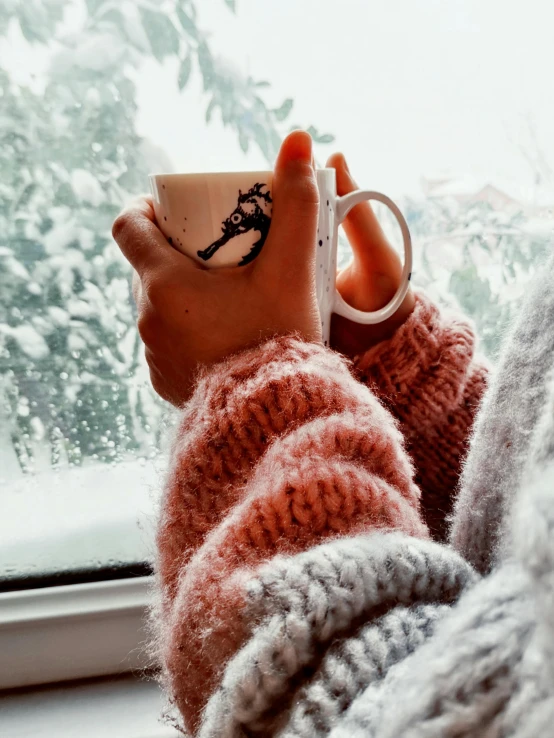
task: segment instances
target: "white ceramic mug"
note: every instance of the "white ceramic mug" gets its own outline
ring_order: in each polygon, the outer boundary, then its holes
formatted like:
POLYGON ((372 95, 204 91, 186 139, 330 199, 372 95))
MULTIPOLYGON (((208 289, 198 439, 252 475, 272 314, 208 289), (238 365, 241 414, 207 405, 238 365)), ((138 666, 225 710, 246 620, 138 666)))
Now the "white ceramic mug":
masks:
MULTIPOLYGON (((400 306, 408 290, 412 272, 412 247, 408 226, 400 210, 390 198, 378 192, 360 189, 339 198, 336 192, 336 173, 333 168, 318 169, 316 175, 320 198, 318 231, 316 288, 324 343, 328 345, 331 315, 335 313, 362 324, 378 323, 390 317, 400 306), (386 205, 393 213, 400 227, 404 245, 404 264, 400 286, 390 302, 382 309, 372 312, 359 311, 346 303, 336 289, 338 226, 355 205, 365 200, 376 200, 386 205)), ((156 218, 159 226, 168 240, 174 247, 208 267, 217 267, 247 264, 255 258, 262 249, 270 227, 272 204, 271 190, 273 173, 267 172, 252 172, 187 174, 151 174, 150 181, 156 218)))

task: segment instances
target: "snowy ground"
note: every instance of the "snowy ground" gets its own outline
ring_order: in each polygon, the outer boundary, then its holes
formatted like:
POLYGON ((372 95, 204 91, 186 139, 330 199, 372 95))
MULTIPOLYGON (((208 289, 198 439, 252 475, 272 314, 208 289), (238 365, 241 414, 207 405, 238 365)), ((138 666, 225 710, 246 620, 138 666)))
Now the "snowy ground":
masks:
POLYGON ((151 558, 154 514, 156 502, 163 479, 161 464, 147 463, 137 461, 110 465, 99 465, 76 469, 66 469, 23 478, 7 484, 2 490, 2 515, 0 519, 0 578, 17 576, 35 576, 41 573, 72 569, 86 569, 115 564, 140 562, 151 558))

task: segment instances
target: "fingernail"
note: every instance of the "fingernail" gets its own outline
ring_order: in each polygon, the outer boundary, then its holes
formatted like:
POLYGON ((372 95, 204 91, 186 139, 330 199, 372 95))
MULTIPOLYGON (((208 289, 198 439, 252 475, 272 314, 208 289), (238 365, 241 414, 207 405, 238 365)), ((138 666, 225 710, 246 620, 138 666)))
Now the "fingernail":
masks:
POLYGON ((312 140, 310 134, 305 131, 297 131, 291 137, 289 144, 289 154, 290 158, 300 160, 310 164, 312 160, 312 140))

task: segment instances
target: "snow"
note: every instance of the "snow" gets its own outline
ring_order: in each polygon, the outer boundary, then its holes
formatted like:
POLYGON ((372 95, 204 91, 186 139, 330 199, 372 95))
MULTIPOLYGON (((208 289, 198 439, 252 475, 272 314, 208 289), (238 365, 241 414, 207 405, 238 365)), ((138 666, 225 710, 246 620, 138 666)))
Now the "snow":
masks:
POLYGON ((102 356, 108 365, 109 365, 116 375, 123 377, 125 376, 128 370, 126 364, 120 361, 116 358, 108 347, 104 346, 101 350, 102 356))
POLYGON ((129 280, 122 278, 117 278, 112 280, 105 290, 105 296, 110 304, 116 306, 120 313, 122 309, 127 315, 130 311, 130 305, 129 280))
POLYGON ((98 465, 49 471, 43 474, 26 476, 2 485, 2 515, 0 519, 0 576, 27 575, 71 569, 86 569, 118 563, 133 563, 151 559, 153 552, 153 537, 156 501, 162 485, 165 462, 137 460, 110 465, 98 465))
POLYGON ((55 306, 50 306, 48 309, 48 313, 52 320, 57 326, 64 327, 68 325, 70 320, 70 317, 67 311, 59 307, 55 306))
POLYGON ((31 358, 37 360, 45 358, 50 353, 47 345, 43 337, 30 325, 22 325, 14 327, 4 324, 0 324, 0 333, 10 336, 16 340, 21 350, 31 358))
POLYGON ((77 239, 79 235, 79 230, 76 225, 75 220, 69 215, 68 219, 57 224, 43 236, 43 244, 47 253, 52 255, 66 253, 66 247, 77 239))
POLYGON ((95 236, 94 232, 86 228, 81 228, 80 230, 79 241, 82 249, 86 251, 90 250, 94 247, 95 243, 95 236))
POLYGON ((22 417, 29 417, 30 411, 29 404, 27 398, 21 398, 18 404, 17 410, 17 414, 22 417))
POLYGON ((90 173, 83 169, 76 169, 71 172, 71 185, 77 198, 84 202, 96 207, 103 203, 105 199, 105 194, 98 180, 90 173))
POLYGON ((69 334, 67 340, 68 344, 68 348, 70 352, 74 352, 81 351, 87 347, 87 344, 83 337, 74 332, 69 334))
POLYGON ((87 90, 85 97, 85 100, 89 103, 93 105, 99 106, 101 101, 99 91, 94 87, 92 87, 87 90))
POLYGON ((66 306, 72 318, 76 318, 87 319, 96 317, 96 311, 94 306, 82 300, 74 298, 76 299, 71 299, 66 302, 66 306))
POLYGON ((541 237, 550 235, 554 236, 554 221, 550 218, 527 218, 522 229, 526 234, 541 237))
POLYGON ((14 276, 24 280, 30 279, 30 275, 27 269, 23 265, 20 261, 13 257, 6 259, 5 264, 7 268, 14 276))
POLYGON ((54 329, 51 321, 46 319, 39 315, 34 315, 31 320, 32 326, 43 336, 48 335, 52 333, 54 329))
POLYGON ((53 74, 70 74, 75 66, 85 69, 101 72, 118 65, 122 60, 126 52, 126 47, 119 42, 119 38, 111 33, 98 33, 94 34, 90 33, 78 35, 75 46, 68 46, 55 56, 52 62, 53 74))
POLYGON ((35 295, 39 295, 42 293, 42 289, 38 283, 33 281, 27 284, 27 289, 31 294, 35 295))
POLYGON ((41 420, 36 416, 30 419, 30 424, 34 439, 37 441, 41 441, 45 435, 45 429, 43 424, 41 420))
POLYGON ((87 277, 90 273, 91 267, 83 253, 74 248, 69 248, 67 243, 63 251, 50 258, 46 268, 48 269, 47 276, 51 279, 51 272, 55 274, 56 281, 61 292, 66 297, 70 297, 73 293, 73 288, 75 277, 75 270, 78 270, 83 277, 87 277))

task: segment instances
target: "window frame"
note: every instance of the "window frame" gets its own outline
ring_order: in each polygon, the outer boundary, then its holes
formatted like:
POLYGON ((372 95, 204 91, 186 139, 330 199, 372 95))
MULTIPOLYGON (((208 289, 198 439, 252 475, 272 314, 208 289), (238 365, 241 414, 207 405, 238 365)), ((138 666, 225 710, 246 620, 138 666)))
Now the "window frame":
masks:
POLYGON ((146 650, 148 638, 146 623, 148 606, 151 600, 152 575, 125 579, 58 586, 0 593, 0 651, 2 655, 3 668, 0 672, 0 690, 4 690, 57 682, 142 671, 154 665, 146 650))

